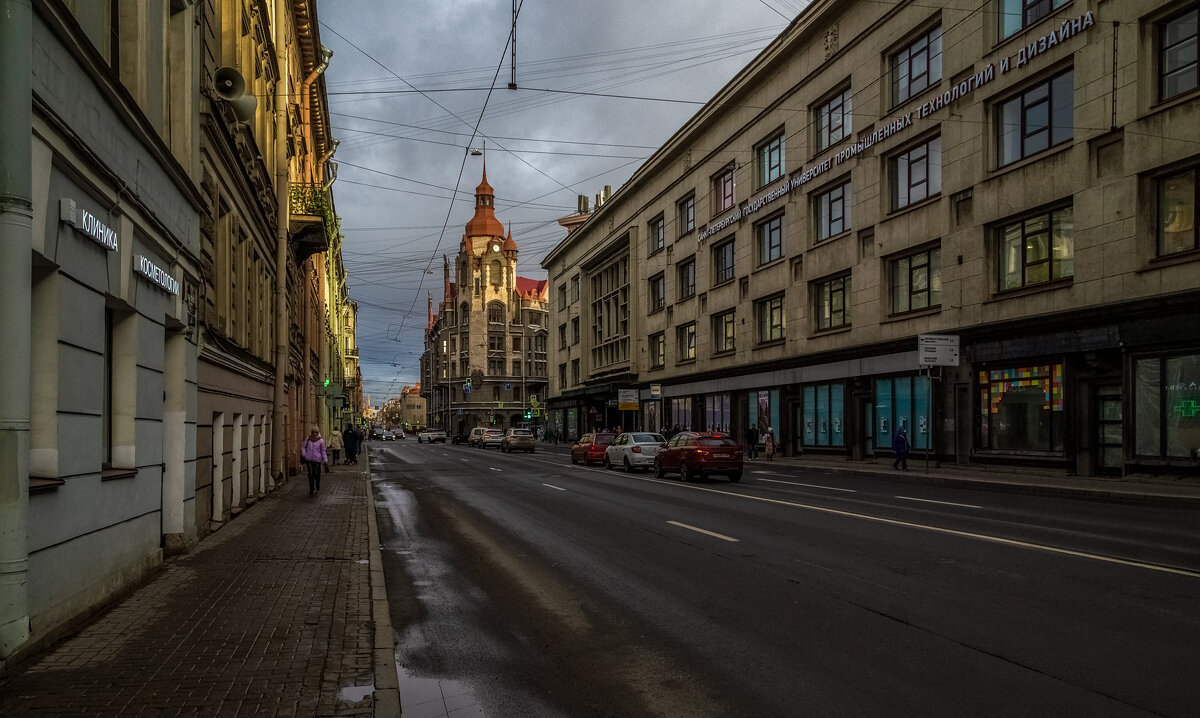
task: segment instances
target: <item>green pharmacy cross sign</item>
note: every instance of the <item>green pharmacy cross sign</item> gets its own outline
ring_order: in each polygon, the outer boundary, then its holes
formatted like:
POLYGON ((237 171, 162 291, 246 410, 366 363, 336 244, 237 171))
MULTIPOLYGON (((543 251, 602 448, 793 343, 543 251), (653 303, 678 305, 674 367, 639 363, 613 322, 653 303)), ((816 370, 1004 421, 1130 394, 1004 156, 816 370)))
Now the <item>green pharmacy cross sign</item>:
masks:
POLYGON ((1200 412, 1200 402, 1191 399, 1182 401, 1174 407, 1174 411, 1179 414, 1186 417, 1196 417, 1200 412))

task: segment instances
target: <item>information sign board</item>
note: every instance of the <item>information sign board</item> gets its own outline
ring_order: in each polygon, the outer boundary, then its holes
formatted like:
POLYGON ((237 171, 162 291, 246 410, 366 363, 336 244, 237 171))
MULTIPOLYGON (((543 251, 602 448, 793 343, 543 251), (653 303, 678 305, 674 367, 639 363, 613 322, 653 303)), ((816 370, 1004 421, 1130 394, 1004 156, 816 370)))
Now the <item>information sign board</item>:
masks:
POLYGON ((958 335, 951 335, 919 334, 918 339, 919 364, 923 366, 958 366, 960 345, 958 335))

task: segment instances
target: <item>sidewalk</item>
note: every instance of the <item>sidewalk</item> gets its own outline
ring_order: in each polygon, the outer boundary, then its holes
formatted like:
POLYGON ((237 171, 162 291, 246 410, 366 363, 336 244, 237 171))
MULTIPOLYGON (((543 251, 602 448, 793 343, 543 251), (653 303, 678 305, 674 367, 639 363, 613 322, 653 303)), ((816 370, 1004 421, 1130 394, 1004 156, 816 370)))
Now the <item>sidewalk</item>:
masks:
POLYGON ((0 687, 0 716, 400 716, 398 683, 366 453, 355 467, 336 467, 322 478, 321 492, 310 499, 305 474, 298 475, 200 543, 194 552, 166 560, 161 572, 72 637, 16 669, 0 687))
MULTIPOLYGON (((963 466, 930 462, 930 468, 926 470, 924 457, 910 455, 907 472, 892 469, 890 457, 853 462, 842 456, 816 456, 792 457, 776 456, 774 460, 766 460, 760 451, 760 459, 745 461, 745 472, 751 480, 755 471, 769 471, 773 466, 820 473, 853 475, 900 482, 1064 497, 1171 506, 1200 506, 1200 476, 1185 477, 1134 475, 1119 478, 1073 476, 1065 471, 1006 466, 986 467, 977 465, 963 466)), ((569 452, 571 443, 547 443, 543 441, 538 444, 539 450, 569 452)))

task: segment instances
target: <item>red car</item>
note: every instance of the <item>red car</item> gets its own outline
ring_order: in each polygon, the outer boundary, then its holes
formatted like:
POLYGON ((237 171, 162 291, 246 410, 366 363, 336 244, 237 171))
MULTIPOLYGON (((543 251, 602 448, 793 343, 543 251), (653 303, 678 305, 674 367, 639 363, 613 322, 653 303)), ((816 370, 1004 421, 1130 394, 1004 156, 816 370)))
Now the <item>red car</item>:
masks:
POLYGON ((589 433, 581 436, 580 440, 571 447, 571 460, 574 465, 582 460, 585 464, 598 463, 603 463, 607 447, 615 440, 615 435, 608 433, 589 433))
POLYGON ((705 478, 712 474, 723 475, 733 482, 740 481, 743 471, 743 448, 725 433, 680 432, 660 448, 654 459, 654 476, 662 478, 669 472, 678 472, 682 481, 690 481, 694 478, 705 478))

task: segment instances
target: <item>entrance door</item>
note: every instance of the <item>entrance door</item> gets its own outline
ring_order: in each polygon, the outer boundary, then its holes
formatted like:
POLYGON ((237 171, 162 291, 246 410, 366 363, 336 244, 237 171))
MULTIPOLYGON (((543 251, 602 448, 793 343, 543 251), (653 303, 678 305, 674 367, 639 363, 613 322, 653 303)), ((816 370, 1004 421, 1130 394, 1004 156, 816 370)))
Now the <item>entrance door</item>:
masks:
POLYGON ((1095 414, 1096 438, 1095 442, 1096 452, 1095 463, 1098 473, 1113 474, 1122 474, 1124 467, 1123 434, 1123 404, 1120 385, 1105 385, 1096 388, 1095 414))
POLYGON ((870 400, 864 400, 859 403, 860 411, 860 420, 862 429, 861 440, 861 444, 864 458, 873 458, 875 453, 875 424, 874 403, 870 400))

